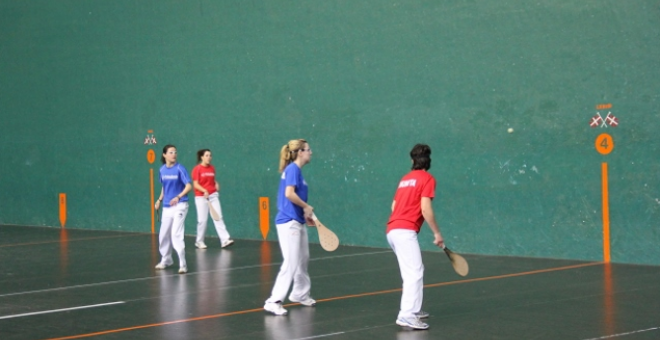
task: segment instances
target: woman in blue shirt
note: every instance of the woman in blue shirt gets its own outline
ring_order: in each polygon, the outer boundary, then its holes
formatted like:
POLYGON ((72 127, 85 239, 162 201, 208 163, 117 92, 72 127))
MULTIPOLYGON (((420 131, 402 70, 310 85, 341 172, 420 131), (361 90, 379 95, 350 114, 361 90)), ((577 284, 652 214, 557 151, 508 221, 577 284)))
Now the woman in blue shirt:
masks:
POLYGON ((192 188, 191 181, 187 171, 181 164, 177 163, 177 151, 175 145, 166 145, 163 149, 161 160, 163 164, 160 169, 160 181, 162 185, 160 196, 155 204, 157 210, 163 201, 163 208, 159 238, 159 248, 162 258, 160 262, 156 265, 155 269, 164 269, 173 264, 172 253, 172 248, 176 249, 179 259, 179 273, 184 275, 187 271, 187 265, 185 257, 184 228, 184 223, 188 210, 188 199, 187 194, 192 188))
POLYGON ((296 139, 283 146, 280 153, 280 163, 279 170, 282 174, 278 191, 276 224, 279 242, 282 253, 283 261, 269 299, 265 301, 264 310, 276 315, 286 315, 287 311, 282 306, 282 302, 285 298, 293 281, 293 288, 288 298, 292 302, 296 302, 306 306, 314 306, 317 302, 310 297, 311 281, 308 272, 309 253, 308 234, 304 223, 312 224, 313 207, 307 204, 308 194, 308 188, 300 170, 311 161, 312 150, 304 139, 296 139))

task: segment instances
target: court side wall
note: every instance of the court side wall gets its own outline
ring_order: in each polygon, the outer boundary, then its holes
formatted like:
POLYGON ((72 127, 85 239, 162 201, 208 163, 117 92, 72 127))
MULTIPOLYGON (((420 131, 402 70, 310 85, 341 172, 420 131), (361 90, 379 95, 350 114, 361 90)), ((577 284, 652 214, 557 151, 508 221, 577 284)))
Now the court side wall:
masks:
MULTIPOLYGON (((5 198, 0 210, 0 224, 59 226, 58 193, 67 193, 67 228, 151 232, 149 170, 154 170, 156 196, 160 189, 157 178, 161 147, 170 142, 178 147, 179 161, 191 171, 199 148, 211 148, 220 183, 224 218, 234 238, 260 239, 258 197, 268 196, 271 203, 270 241, 276 239, 273 222, 276 205, 278 150, 290 138, 308 138, 313 150, 313 162, 303 169, 318 216, 347 244, 387 248, 384 231, 397 181, 410 169, 409 151, 416 142, 428 143, 434 151, 431 171, 438 183, 434 207, 448 246, 465 253, 563 258, 598 261, 603 259, 602 164, 607 163, 612 262, 660 265, 660 192, 657 132, 660 96, 660 6, 657 1, 449 1, 244 1, 206 0, 24 1, 0 0, 0 191, 5 198), (603 132, 612 135, 615 146, 609 155, 598 154, 594 139, 603 132), (597 114, 617 116, 619 127, 589 127, 589 120, 597 114), (156 151, 156 164, 147 163, 148 149, 156 151), (151 129, 157 145, 142 143, 151 129), (611 108, 596 110, 599 104, 612 104, 611 108)), ((196 214, 191 203, 185 233, 194 235, 196 214)), ((433 249, 427 227, 420 235, 422 249, 433 249)))

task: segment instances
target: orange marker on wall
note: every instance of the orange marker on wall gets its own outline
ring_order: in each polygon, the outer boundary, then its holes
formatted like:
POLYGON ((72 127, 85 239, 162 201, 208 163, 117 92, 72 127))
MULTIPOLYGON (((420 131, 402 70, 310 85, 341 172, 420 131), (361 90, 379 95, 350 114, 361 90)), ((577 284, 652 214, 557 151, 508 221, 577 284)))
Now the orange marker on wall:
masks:
POLYGON ((608 181, 608 170, 607 163, 603 162, 601 166, 602 196, 602 208, 603 230, 603 262, 608 263, 611 261, 610 244, 610 229, 609 206, 608 181))
POLYGON ((67 209, 66 194, 64 193, 60 193, 59 196, 59 218, 61 225, 62 228, 64 228, 66 223, 67 217, 67 209))
POLYGON ((269 197, 259 197, 260 220, 260 228, 262 236, 264 240, 266 239, 269 231, 269 197))

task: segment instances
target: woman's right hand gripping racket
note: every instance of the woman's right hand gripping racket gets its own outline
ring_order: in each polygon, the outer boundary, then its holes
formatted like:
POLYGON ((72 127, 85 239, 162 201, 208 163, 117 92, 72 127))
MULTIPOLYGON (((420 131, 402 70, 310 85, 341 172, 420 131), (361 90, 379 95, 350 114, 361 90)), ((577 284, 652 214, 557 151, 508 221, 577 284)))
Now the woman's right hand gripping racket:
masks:
POLYGON ((323 225, 316 216, 315 213, 312 218, 317 228, 320 243, 323 249, 330 252, 336 250, 339 244, 339 240, 335 233, 323 225))
POLYGON ((453 252, 448 248, 444 245, 443 249, 446 254, 451 262, 452 265, 456 273, 461 276, 467 276, 469 271, 469 267, 467 261, 460 255, 453 252))

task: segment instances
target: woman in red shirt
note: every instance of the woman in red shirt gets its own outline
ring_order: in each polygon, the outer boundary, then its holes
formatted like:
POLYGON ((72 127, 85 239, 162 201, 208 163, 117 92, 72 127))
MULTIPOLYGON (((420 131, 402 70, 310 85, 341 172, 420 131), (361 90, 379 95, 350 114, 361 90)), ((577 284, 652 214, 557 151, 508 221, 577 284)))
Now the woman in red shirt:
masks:
POLYGON ((424 268, 419 244, 417 236, 424 221, 428 224, 434 235, 433 243, 439 247, 444 247, 444 241, 436 222, 431 202, 434 197, 436 182, 433 176, 427 172, 431 165, 431 150, 429 146, 424 144, 416 144, 409 154, 412 160, 412 170, 400 180, 392 205, 392 213, 387 225, 387 239, 397 258, 403 283, 402 296, 396 324, 416 329, 426 329, 430 326, 419 319, 429 317, 429 314, 421 310, 423 294, 423 280, 424 268))
POLYGON ((219 220, 213 220, 217 232, 221 243, 222 248, 228 247, 234 243, 229 234, 223 220, 222 215, 219 198, 219 192, 220 186, 215 177, 215 168, 211 165, 212 155, 210 149, 202 149, 197 152, 197 158, 198 164, 192 171, 193 184, 195 191, 195 201, 197 212, 197 235, 195 245, 198 248, 203 249, 207 248, 204 240, 209 212, 208 200, 219 216, 219 220))

